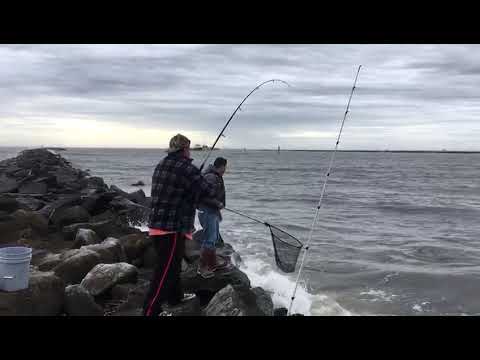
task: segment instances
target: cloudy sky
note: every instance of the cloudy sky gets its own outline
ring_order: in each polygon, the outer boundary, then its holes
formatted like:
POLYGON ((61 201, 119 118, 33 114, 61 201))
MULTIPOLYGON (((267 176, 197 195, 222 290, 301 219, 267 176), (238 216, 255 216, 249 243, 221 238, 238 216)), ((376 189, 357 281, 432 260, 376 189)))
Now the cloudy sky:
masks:
POLYGON ((0 123, 1 127, 0 146, 166 147, 171 136, 179 132, 191 137, 192 143, 211 144, 242 98, 260 82, 273 78, 285 80, 293 86, 289 88, 279 83, 267 84, 250 97, 232 121, 218 147, 229 148, 263 148, 328 149, 333 148, 358 65, 363 65, 340 144, 340 149, 461 150, 480 150, 480 45, 200 45, 93 45, 0 45, 0 123))

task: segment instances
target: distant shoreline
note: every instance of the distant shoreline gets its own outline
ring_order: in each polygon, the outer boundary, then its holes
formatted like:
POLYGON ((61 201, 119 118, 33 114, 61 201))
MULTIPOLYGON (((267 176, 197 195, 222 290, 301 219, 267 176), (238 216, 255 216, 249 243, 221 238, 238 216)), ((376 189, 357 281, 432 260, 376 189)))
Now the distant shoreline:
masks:
MULTIPOLYGON (((343 150, 339 149, 338 152, 361 152, 384 153, 430 153, 453 154, 480 154, 480 151, 471 151, 437 150, 343 150)), ((79 149, 88 149, 131 150, 154 150, 165 151, 167 148, 146 148, 124 147, 70 147, 66 148, 44 147, 47 149, 56 149, 65 151, 79 149)), ((280 152, 332 152, 332 149, 327 150, 323 149, 280 149, 280 152)), ((215 149, 216 150, 232 150, 245 152, 256 151, 267 151, 278 152, 278 148, 272 149, 260 149, 229 148, 215 149)), ((8 148, 12 149, 19 148, 26 148, 30 149, 39 148, 34 146, 4 146, 0 145, 0 148, 8 148)))

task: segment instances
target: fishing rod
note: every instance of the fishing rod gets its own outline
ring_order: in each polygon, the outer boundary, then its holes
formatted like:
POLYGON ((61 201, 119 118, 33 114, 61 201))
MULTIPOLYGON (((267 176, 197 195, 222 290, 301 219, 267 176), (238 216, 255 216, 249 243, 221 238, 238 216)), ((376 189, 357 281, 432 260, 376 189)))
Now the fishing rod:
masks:
POLYGON ((287 314, 287 317, 291 312, 292 306, 294 301, 299 281, 304 264, 312 237, 313 231, 316 224, 324 195, 330 172, 334 162, 336 152, 338 148, 339 143, 341 134, 343 129, 346 117, 349 111, 350 104, 356 85, 359 73, 362 65, 359 65, 355 78, 355 79, 350 95, 344 115, 339 133, 337 139, 334 151, 332 155, 328 169, 325 175, 325 178, 318 205, 316 211, 314 219, 310 230, 308 240, 304 248, 305 249, 295 284, 295 286, 287 314))
POLYGON ((264 82, 255 87, 240 103, 230 117, 223 128, 210 149, 200 167, 201 172, 206 162, 210 156, 220 138, 220 137, 224 136, 223 133, 239 109, 241 109, 242 104, 246 101, 246 99, 262 86, 268 83, 277 81, 281 83, 283 83, 290 87, 291 85, 289 84, 285 81, 278 79, 272 79, 264 82))

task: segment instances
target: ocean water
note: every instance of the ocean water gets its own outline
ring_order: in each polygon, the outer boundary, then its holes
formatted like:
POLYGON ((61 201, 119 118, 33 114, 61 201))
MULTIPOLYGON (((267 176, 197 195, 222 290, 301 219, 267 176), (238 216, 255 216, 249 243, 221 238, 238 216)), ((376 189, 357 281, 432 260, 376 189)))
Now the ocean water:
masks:
MULTIPOLYGON (((480 184, 480 154, 362 152, 339 152, 331 175, 294 306, 292 311, 311 315, 480 315, 480 184)), ((227 157, 229 164, 224 178, 227 191, 227 206, 280 227, 305 243, 314 216, 331 152, 218 150, 212 155, 227 157)), ((297 274, 284 274, 275 265, 270 234, 265 226, 231 213, 224 211, 221 226, 222 237, 233 245, 243 260, 242 270, 246 272, 253 284, 271 292, 275 305, 288 307, 297 274)), ((78 167, 90 170, 91 174, 103 177, 107 184, 114 184, 127 191, 138 190, 130 185, 140 179, 147 185, 142 188, 150 196, 151 177, 156 164, 166 155, 163 149, 87 149, 73 148, 60 153, 78 167)), ((16 156, 20 149, 0 148, 0 159, 16 156)), ((200 165, 206 152, 192 152, 195 164, 200 165)))

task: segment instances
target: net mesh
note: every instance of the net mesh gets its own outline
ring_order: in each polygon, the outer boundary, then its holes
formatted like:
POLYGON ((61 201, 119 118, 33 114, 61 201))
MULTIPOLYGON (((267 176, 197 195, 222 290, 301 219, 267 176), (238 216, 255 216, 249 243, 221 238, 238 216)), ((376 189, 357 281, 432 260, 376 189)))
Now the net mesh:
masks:
POLYGON ((270 230, 272 238, 276 263, 279 268, 286 273, 290 273, 295 271, 296 264, 301 250, 303 245, 300 241, 291 235, 280 229, 274 226, 269 224, 265 224, 270 230))

